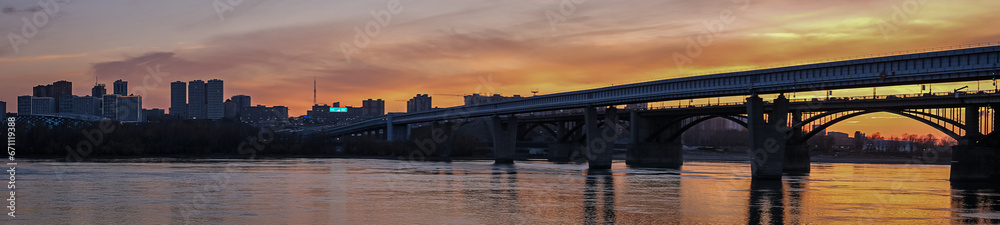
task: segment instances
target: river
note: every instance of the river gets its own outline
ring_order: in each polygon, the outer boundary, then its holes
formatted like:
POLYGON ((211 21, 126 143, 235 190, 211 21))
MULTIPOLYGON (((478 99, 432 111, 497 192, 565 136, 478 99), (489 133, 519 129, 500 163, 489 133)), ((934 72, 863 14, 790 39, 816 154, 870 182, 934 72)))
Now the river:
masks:
POLYGON ((628 168, 624 163, 616 161, 611 172, 588 173, 585 165, 530 161, 508 166, 493 165, 492 161, 420 162, 366 159, 277 159, 273 160, 201 160, 168 163, 140 162, 70 163, 37 161, 20 163, 17 173, 17 217, 0 219, 3 223, 30 224, 595 224, 599 223, 644 224, 947 224, 1000 222, 1000 194, 994 190, 974 185, 954 185, 948 181, 949 166, 813 163, 810 176, 786 176, 782 181, 750 181, 748 163, 708 162, 686 162, 681 170, 628 168))

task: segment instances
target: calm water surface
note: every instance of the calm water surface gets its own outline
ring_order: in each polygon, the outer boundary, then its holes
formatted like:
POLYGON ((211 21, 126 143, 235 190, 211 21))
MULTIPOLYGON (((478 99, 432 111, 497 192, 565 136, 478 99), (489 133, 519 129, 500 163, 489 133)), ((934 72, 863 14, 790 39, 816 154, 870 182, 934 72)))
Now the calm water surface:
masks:
POLYGON ((813 164, 811 175, 770 182, 750 181, 747 163, 686 163, 681 170, 632 169, 617 161, 609 174, 587 174, 586 165, 519 162, 512 166, 494 166, 491 161, 443 163, 348 159, 302 159, 298 160, 209 160, 190 163, 67 163, 45 162, 23 163, 18 169, 17 220, 4 218, 1 223, 34 224, 594 224, 599 223, 650 224, 933 224, 1000 223, 1000 194, 992 189, 972 185, 953 186, 948 180, 949 166, 845 164, 813 164))

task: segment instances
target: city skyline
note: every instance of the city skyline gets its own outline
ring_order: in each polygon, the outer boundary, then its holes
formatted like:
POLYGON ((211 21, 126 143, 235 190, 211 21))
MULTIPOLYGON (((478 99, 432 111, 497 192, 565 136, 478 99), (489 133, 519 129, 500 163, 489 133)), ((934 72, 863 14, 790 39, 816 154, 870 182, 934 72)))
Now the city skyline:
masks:
MULTIPOLYGON (((559 12, 560 1, 545 1, 503 6, 487 1, 402 2, 402 10, 348 62, 339 44, 354 42, 356 26, 362 28, 373 19, 368 10, 379 12, 387 7, 384 2, 345 3, 313 2, 284 3, 248 2, 220 15, 209 4, 144 3, 127 12, 110 12, 101 8, 112 2, 72 3, 61 6, 62 12, 29 43, 19 46, 16 52, 9 42, 0 43, 0 65, 9 81, 0 85, 0 99, 14 103, 16 96, 30 93, 29 87, 64 79, 87 87, 97 76, 104 85, 121 78, 147 91, 142 103, 148 108, 170 108, 170 81, 226 79, 226 93, 252 95, 256 104, 288 106, 291 116, 303 115, 312 106, 311 79, 318 79, 318 104, 340 103, 361 107, 363 99, 385 99, 386 112, 406 112, 405 101, 415 94, 431 94, 437 107, 461 106, 463 98, 437 94, 465 95, 475 93, 531 96, 533 89, 545 94, 647 80, 681 77, 687 74, 905 50, 1000 40, 1000 31, 981 28, 976 21, 995 21, 998 16, 988 10, 998 2, 969 0, 968 4, 928 2, 908 7, 905 1, 794 2, 787 1, 753 2, 745 6, 731 2, 659 2, 633 1, 609 3, 588 1, 575 6, 576 10, 553 24, 546 12, 559 12), (724 26, 717 36, 686 63, 678 63, 676 54, 689 55, 692 38, 709 31, 725 10, 732 12, 735 19, 724 26), (94 39, 78 31, 87 24, 129 24, 122 28, 133 31, 119 37, 100 36, 102 43, 79 42, 94 39), (192 18, 171 16, 168 20, 150 21, 162 12, 185 12, 192 18), (525 15, 516 19, 479 18, 483 13, 525 15), (105 13, 138 20, 102 21, 105 13), (148 79, 152 71, 170 74, 159 79, 148 79), (330 13, 332 8, 369 9, 330 13), (291 13, 302 16, 291 19, 280 16, 291 13), (735 51, 751 54, 728 54, 735 51)), ((915 130, 938 134, 934 129, 903 118, 863 118, 836 125, 830 130, 895 134, 915 130), (908 126, 885 126, 902 123, 908 126)), ((0 15, 0 31, 19 31, 20 17, 31 14, 18 11, 32 7, 27 3, 9 3, 16 10, 0 15)), ((879 89, 879 94, 922 92, 918 85, 879 89)), ((837 96, 872 95, 870 89, 835 92, 837 96)), ((967 84, 935 85, 935 90, 950 90, 967 84)), ((97 33, 123 33, 103 26, 97 33)), ((75 88, 72 94, 83 95, 87 89, 75 88)))

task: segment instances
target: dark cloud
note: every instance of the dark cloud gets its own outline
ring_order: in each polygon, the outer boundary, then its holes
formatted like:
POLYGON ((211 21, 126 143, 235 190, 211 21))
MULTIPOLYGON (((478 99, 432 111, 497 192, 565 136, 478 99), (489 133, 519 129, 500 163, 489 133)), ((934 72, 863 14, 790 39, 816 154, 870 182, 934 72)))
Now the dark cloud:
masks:
POLYGON ((18 9, 13 6, 4 6, 0 11, 1 12, 5 14, 14 14, 22 12, 32 13, 37 12, 42 10, 44 9, 40 6, 34 6, 22 9, 18 9))

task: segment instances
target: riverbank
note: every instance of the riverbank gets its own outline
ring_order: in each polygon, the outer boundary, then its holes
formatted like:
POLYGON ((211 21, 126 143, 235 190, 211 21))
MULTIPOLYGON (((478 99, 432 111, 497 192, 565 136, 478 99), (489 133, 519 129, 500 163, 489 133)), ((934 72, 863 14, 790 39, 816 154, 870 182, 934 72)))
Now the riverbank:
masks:
MULTIPOLYGON (((921 164, 950 165, 950 158, 942 158, 930 156, 925 158, 921 157, 916 158, 899 156, 867 155, 858 155, 835 156, 827 155, 812 155, 810 161, 814 163, 850 163, 873 164, 921 164)), ((749 162, 750 158, 749 154, 716 152, 696 150, 684 151, 684 162, 749 162)))
MULTIPOLYGON (((434 162, 439 161, 437 157, 414 158, 385 156, 356 156, 334 155, 261 155, 254 157, 243 155, 213 155, 201 157, 196 157, 177 155, 169 156, 135 157, 98 157, 86 158, 82 161, 90 162, 111 163, 171 163, 194 162, 204 162, 214 160, 263 160, 286 159, 321 159, 330 158, 353 159, 372 159, 434 162)), ((815 155, 811 157, 811 162, 818 163, 849 163, 872 164, 921 164, 948 165, 951 160, 942 158, 934 160, 930 159, 912 158, 897 156, 883 156, 861 155, 839 156, 815 155)), ((750 158, 748 154, 697 150, 687 150, 683 156, 685 162, 749 162, 750 158)), ((492 157, 453 157, 452 161, 481 160, 492 160, 492 157)), ((29 161, 65 161, 65 158, 24 158, 29 161)), ((619 153, 614 155, 614 160, 625 160, 625 154, 619 153)), ((544 160, 544 158, 534 157, 528 157, 521 160, 544 160)))

